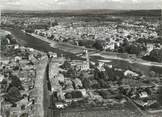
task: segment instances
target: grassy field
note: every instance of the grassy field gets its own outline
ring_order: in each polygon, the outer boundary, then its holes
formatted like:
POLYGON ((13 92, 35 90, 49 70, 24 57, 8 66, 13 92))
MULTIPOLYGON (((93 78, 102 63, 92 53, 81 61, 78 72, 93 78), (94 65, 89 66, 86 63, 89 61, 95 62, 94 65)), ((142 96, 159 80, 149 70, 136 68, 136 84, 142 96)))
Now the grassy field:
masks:
POLYGON ((120 106, 120 108, 113 109, 111 108, 96 108, 82 109, 84 110, 80 109, 73 109, 63 110, 59 110, 55 111, 51 110, 51 115, 54 117, 142 117, 142 114, 135 108, 130 104, 129 103, 122 106, 120 106))

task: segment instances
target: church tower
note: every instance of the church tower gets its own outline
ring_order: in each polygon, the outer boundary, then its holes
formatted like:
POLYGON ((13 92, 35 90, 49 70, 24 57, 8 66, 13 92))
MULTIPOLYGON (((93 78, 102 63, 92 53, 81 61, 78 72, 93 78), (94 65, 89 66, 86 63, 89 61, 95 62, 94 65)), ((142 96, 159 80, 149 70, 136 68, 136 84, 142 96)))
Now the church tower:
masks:
POLYGON ((86 65, 89 70, 90 66, 90 63, 88 50, 86 48, 84 51, 85 55, 84 53, 86 60, 86 64, 88 65, 86 65))

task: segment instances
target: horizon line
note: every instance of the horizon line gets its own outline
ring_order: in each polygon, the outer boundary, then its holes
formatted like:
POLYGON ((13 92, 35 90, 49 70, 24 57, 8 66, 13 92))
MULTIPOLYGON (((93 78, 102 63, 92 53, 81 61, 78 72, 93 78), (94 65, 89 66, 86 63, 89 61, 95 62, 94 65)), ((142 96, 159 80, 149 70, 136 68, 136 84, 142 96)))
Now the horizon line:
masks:
POLYGON ((0 9, 1 13, 3 11, 84 11, 97 10, 112 10, 121 11, 119 10, 123 11, 134 10, 134 11, 141 10, 162 10, 162 8, 152 8, 148 9, 150 8, 146 9, 106 9, 98 8, 100 9, 95 9, 91 8, 93 9, 53 9, 55 10, 49 9, 40 9, 36 10, 28 9, 0 9))

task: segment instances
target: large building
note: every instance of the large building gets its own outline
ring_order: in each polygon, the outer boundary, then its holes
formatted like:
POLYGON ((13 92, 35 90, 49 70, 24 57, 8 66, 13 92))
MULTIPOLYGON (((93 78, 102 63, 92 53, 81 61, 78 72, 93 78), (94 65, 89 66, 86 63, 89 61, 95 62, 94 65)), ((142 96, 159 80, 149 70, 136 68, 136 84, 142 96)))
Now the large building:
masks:
POLYGON ((74 67, 75 65, 76 70, 82 70, 80 71, 84 70, 85 70, 85 71, 90 69, 90 64, 89 57, 88 50, 84 50, 83 54, 84 52, 83 56, 86 60, 87 61, 77 60, 73 60, 70 64, 74 67))

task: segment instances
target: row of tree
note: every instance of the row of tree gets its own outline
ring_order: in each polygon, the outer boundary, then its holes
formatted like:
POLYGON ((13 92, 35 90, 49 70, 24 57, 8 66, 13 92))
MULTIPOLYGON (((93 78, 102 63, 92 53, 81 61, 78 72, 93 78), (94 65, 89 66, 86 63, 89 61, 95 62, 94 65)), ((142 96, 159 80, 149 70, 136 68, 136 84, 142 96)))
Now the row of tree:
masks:
POLYGON ((157 62, 162 62, 162 49, 155 49, 151 51, 149 56, 143 57, 146 61, 147 60, 157 62))

